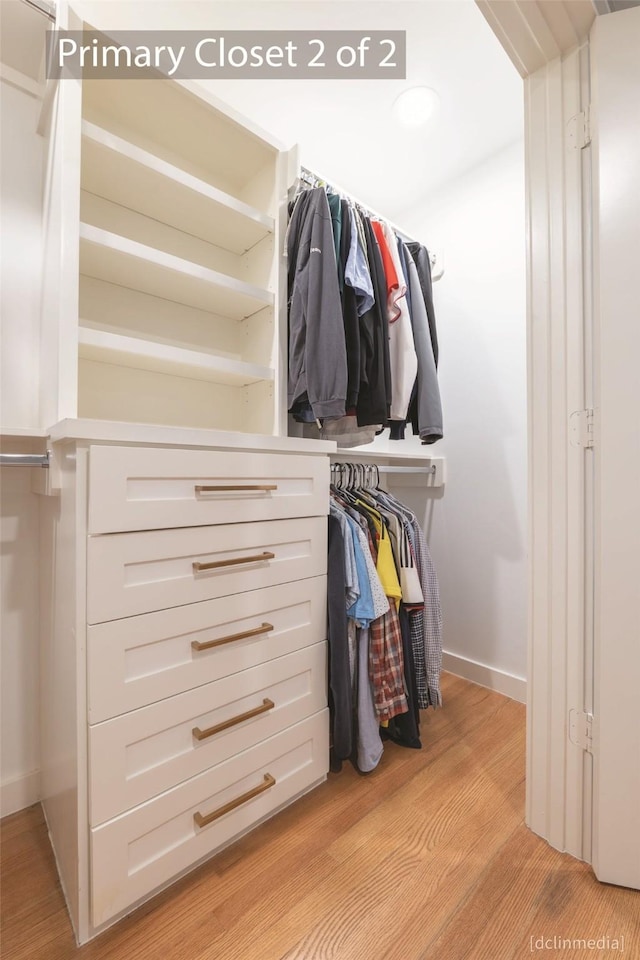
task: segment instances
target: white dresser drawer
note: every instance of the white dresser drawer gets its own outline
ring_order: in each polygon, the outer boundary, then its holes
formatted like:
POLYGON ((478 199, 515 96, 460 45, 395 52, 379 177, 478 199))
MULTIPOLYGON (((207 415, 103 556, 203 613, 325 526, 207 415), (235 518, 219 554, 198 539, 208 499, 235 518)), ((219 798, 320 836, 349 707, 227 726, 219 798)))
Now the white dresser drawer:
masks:
POLYGON ((87 550, 87 620, 91 624, 234 594, 324 574, 327 560, 327 521, 324 517, 254 523, 102 535, 89 538, 87 550))
POLYGON ((122 531, 280 519, 328 514, 329 462, 327 457, 261 453, 92 446, 89 458, 89 505, 88 528, 90 534, 122 531))
POLYGON ((89 731, 90 783, 90 824, 95 826, 157 795, 272 736, 327 706, 327 662, 326 641, 291 654, 91 727, 89 731))
POLYGON ((259 590, 90 626, 87 630, 89 723, 96 723, 285 655, 326 638, 326 577, 315 577, 259 590))
POLYGON ((328 768, 328 709, 319 713, 117 818, 91 830, 92 916, 94 925, 98 926, 243 833, 295 797, 325 778, 328 768), (204 818, 216 813, 221 814, 204 827, 197 824, 196 815, 204 818))

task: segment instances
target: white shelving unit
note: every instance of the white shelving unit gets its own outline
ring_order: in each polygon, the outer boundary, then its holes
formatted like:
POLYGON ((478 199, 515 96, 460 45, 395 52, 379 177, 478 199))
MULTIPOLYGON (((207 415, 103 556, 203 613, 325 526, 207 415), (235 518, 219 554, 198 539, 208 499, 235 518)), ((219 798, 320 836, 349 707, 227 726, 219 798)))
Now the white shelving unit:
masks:
POLYGON ((111 201, 155 219, 160 206, 166 223, 240 256, 275 231, 275 219, 153 154, 85 120, 82 124, 82 167, 83 189, 99 197, 110 197, 111 201))
POLYGON ((59 84, 51 121, 52 159, 48 173, 47 274, 43 323, 44 394, 42 420, 47 425, 64 418, 81 417, 277 435, 283 433, 285 373, 280 345, 281 229, 285 214, 288 158, 277 142, 188 81, 65 81, 59 84))

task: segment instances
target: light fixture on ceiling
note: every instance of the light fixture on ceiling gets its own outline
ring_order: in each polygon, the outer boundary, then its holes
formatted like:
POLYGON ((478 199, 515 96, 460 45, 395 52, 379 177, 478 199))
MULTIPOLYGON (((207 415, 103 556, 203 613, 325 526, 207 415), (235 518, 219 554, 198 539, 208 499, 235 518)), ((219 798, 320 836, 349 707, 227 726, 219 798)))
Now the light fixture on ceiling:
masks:
POLYGON ((423 86, 415 86, 404 90, 396 98, 392 107, 393 113, 398 122, 407 127, 420 127, 425 125, 434 115, 438 107, 440 99, 436 91, 429 87, 423 86))

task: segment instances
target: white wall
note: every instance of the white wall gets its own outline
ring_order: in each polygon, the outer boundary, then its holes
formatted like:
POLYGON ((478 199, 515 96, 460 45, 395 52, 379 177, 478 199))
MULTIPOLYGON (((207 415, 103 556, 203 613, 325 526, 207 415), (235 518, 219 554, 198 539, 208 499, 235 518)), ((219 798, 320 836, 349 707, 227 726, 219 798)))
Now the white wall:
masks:
POLYGON ((445 275, 433 286, 440 345, 439 375, 444 409, 445 438, 432 449, 447 456, 448 478, 443 498, 428 506, 425 521, 441 584, 444 622, 444 649, 456 659, 445 658, 446 668, 524 699, 524 683, 509 679, 526 677, 527 612, 526 501, 527 476, 526 447, 526 301, 524 144, 518 141, 437 193, 431 202, 404 213, 401 221, 435 250, 444 252, 445 275), (475 669, 467 660, 487 666, 489 670, 475 669))
POLYGON ((0 146, 0 186, 2 223, 0 317, 0 426, 29 429, 38 426, 39 331, 40 327, 40 280, 42 261, 42 201, 44 140, 35 133, 41 105, 38 100, 4 81, 0 83, 0 110, 2 117, 2 134, 0 146))
POLYGON ((1 629, 1 655, 0 812, 3 816, 27 806, 39 799, 39 602, 38 566, 39 562, 39 497, 31 492, 31 468, 3 467, 1 471, 0 519, 1 537, 0 575, 1 629))
MULTIPOLYGON (((40 102, 7 83, 0 82, 0 104, 3 128, 1 166, 2 251, 2 295, 0 317, 1 378, 0 425, 28 430, 37 424, 40 291, 43 141, 35 134, 40 102)), ((0 579, 1 601, 0 644, 1 672, 0 811, 5 815, 38 799, 39 735, 39 701, 38 526, 39 498, 31 492, 31 469, 4 467, 0 469, 0 579)), ((2 443, 7 452, 26 446, 16 440, 2 443)))

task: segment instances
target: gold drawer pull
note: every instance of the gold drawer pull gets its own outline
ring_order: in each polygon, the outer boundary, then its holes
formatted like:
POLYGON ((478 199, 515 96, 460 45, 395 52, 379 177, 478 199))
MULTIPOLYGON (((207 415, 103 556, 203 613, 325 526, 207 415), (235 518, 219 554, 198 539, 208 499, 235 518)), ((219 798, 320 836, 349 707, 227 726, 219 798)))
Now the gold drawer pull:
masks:
POLYGON ((220 492, 242 492, 248 491, 252 492, 257 491, 265 492, 279 489, 277 484, 264 484, 260 485, 195 485, 194 490, 197 495, 220 492))
POLYGON ((270 560, 276 558, 274 553, 266 551, 260 554, 247 557, 221 561, 216 561, 207 563, 193 562, 192 566, 194 574, 203 571, 222 568, 229 566, 233 566, 270 560))
POLYGON ((247 711, 204 730, 197 727, 192 730, 193 737, 199 741, 206 739, 222 731, 268 711, 274 708, 275 704, 272 700, 265 698, 260 706, 247 711))
POLYGON ((246 631, 230 635, 219 639, 206 642, 192 641, 191 646, 194 651, 199 652, 239 640, 256 636, 270 632, 274 629, 273 625, 265 622, 259 627, 246 631))
POLYGON ((204 817, 199 811, 194 814, 194 821, 199 828, 205 827, 219 818, 276 785, 276 781, 274 777, 267 773, 265 774, 263 783, 222 806, 204 817))

